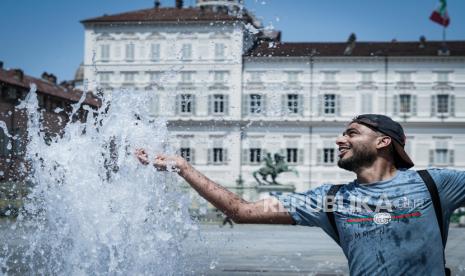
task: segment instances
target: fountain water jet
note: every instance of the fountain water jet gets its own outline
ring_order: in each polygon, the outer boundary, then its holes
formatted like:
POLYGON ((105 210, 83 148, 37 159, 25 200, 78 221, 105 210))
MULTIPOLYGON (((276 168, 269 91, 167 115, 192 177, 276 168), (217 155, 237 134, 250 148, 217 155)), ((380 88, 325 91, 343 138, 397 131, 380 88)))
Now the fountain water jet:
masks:
MULTIPOLYGON (((147 100, 152 96, 149 91, 140 92, 116 91, 103 100, 102 108, 96 111, 84 106, 88 112, 87 119, 84 123, 78 120, 67 123, 62 137, 54 137, 48 142, 45 138, 34 85, 29 94, 18 108, 25 109, 28 114, 28 135, 27 156, 29 171, 28 181, 32 184, 33 188, 27 199, 24 207, 10 231, 15 241, 14 249, 5 244, 0 248, 0 267, 4 274, 84 275, 169 275, 183 273, 191 269, 185 259, 186 250, 182 241, 198 227, 191 220, 188 213, 189 198, 182 191, 173 173, 156 171, 150 166, 141 166, 133 154, 136 148, 143 147, 151 153, 156 152, 175 153, 167 145, 168 135, 165 121, 148 116, 147 100)), ((84 92, 83 98, 74 107, 72 113, 77 112, 85 96, 84 92)))

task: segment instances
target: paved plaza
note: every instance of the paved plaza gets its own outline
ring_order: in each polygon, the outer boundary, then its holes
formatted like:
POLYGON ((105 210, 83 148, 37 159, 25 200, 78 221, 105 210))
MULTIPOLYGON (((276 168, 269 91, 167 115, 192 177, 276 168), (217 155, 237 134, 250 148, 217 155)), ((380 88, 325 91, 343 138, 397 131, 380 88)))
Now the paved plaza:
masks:
MULTIPOLYGON (((190 260, 196 263, 200 274, 211 275, 348 275, 347 261, 340 248, 319 228, 294 226, 239 225, 235 225, 232 229, 228 226, 221 228, 217 225, 201 225, 201 231, 204 241, 201 246, 192 250, 190 260)), ((448 244, 446 253, 448 266, 452 268, 455 275, 465 275, 465 228, 450 228, 448 244)))
MULTIPOLYGON (((186 240, 180 242, 184 245, 185 253, 186 275, 321 275, 348 275, 347 261, 340 248, 319 228, 294 226, 242 225, 238 225, 221 227, 217 224, 201 224, 199 231, 193 231, 186 240)), ((446 252, 448 265, 453 271, 455 275, 465 275, 465 228, 451 228, 449 234, 448 247, 446 252)), ((10 249, 15 251, 16 238, 14 232, 11 232, 11 224, 4 221, 0 225, 0 243, 10 243, 10 249)), ((14 273, 10 275, 22 275, 22 273, 14 273)), ((13 254, 22 254, 17 251, 13 254)))

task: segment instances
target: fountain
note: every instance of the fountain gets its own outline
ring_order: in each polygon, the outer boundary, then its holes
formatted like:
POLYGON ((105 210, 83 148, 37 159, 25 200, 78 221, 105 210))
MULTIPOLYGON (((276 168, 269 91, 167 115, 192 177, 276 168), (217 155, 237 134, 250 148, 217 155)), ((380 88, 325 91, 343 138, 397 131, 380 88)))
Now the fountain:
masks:
MULTIPOLYGON (((8 225, 8 229, 0 240, 0 273, 11 274, 70 275, 170 275, 188 272, 192 269, 186 260, 187 247, 182 243, 188 236, 197 233, 198 226, 190 219, 188 212, 189 198, 182 192, 174 174, 169 172, 158 172, 151 167, 141 165, 132 154, 137 147, 144 147, 151 153, 157 152, 174 153, 167 143, 168 135, 165 121, 148 116, 148 108, 145 103, 153 94, 149 91, 115 91, 104 98, 102 106, 99 111, 83 106, 89 112, 85 123, 78 120, 68 123, 62 137, 55 137, 50 140, 45 139, 34 84, 27 98, 17 107, 27 111, 29 142, 27 148, 29 175, 28 180, 33 187, 16 221, 8 225)), ((73 108, 70 118, 76 113, 85 97, 83 92, 83 97, 73 108)))

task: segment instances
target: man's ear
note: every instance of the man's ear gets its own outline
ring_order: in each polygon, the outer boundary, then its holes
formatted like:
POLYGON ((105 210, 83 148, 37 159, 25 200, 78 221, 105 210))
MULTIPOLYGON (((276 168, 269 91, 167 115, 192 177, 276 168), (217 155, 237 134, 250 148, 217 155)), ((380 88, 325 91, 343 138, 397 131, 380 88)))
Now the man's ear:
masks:
POLYGON ((377 149, 387 148, 391 145, 392 141, 391 137, 387 136, 379 136, 377 140, 377 146, 376 144, 377 149))

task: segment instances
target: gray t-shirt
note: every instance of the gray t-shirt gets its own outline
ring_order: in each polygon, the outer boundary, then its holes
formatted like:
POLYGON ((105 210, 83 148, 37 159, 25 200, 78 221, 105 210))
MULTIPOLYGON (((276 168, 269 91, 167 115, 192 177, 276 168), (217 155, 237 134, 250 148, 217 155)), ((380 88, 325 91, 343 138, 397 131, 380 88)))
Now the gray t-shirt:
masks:
MULTIPOLYGON (((359 184, 355 181, 341 187, 335 199, 336 205, 335 218, 343 251, 348 260, 351 275, 444 275, 443 246, 433 204, 426 186, 417 172, 413 170, 398 170, 395 176, 389 180, 367 184, 359 184)), ((294 193, 277 197, 291 215, 294 221, 299 225, 320 227, 334 239, 335 234, 323 209, 324 199, 331 185, 324 185, 304 193, 294 193)), ((465 205, 465 172, 445 169, 428 169, 437 185, 443 212, 445 233, 448 232, 450 216, 456 208, 465 205)))

